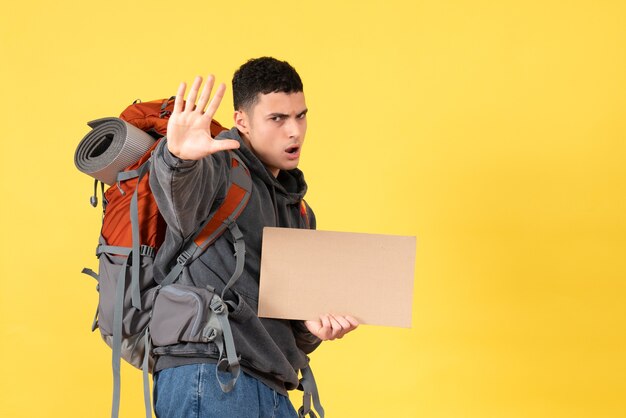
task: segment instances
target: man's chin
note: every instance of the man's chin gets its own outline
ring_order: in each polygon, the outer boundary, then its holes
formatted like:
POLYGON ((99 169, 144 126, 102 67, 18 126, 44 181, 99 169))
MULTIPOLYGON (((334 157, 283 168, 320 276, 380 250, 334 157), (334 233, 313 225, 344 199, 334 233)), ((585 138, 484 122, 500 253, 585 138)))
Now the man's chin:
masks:
POLYGON ((269 164, 264 162, 265 166, 272 172, 277 174, 278 171, 288 171, 293 170, 297 168, 299 164, 299 159, 293 159, 295 160, 284 161, 284 160, 279 162, 281 163, 273 164, 269 164))
POLYGON ((299 164, 299 160, 294 160, 296 161, 291 161, 283 166, 282 170, 287 171, 289 171, 297 168, 299 164))

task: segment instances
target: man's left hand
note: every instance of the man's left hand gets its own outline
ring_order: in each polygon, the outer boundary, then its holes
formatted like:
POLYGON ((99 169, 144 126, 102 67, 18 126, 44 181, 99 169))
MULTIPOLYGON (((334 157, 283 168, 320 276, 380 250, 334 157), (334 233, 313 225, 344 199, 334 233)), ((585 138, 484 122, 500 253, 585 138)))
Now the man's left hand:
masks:
POLYGON ((314 335, 324 341, 338 339, 357 328, 359 324, 357 320, 350 316, 343 316, 327 314, 322 316, 317 320, 306 320, 304 323, 308 330, 314 335))

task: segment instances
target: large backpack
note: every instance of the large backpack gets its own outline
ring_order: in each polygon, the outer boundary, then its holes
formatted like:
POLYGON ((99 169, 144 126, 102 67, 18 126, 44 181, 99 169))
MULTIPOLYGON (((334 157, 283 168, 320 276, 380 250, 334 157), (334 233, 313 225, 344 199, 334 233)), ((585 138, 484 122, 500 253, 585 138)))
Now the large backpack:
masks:
MULTIPOLYGON (((233 236, 236 250, 237 268, 226 288, 232 287, 243 269, 245 248, 243 238, 235 222, 247 203, 251 188, 250 173, 234 152, 229 152, 231 164, 228 190, 222 204, 201 226, 187 243, 177 258, 174 268, 161 283, 155 282, 153 274, 154 258, 164 239, 166 226, 149 187, 149 174, 153 150, 166 132, 168 118, 173 108, 172 98, 143 103, 137 101, 123 111, 119 118, 105 118, 88 123, 93 129, 78 146, 75 157, 76 166, 82 170, 103 155, 120 131, 110 126, 121 124, 125 129, 131 130, 130 124, 149 134, 155 139, 141 157, 116 175, 115 181, 105 192, 103 180, 96 178, 91 204, 97 206, 97 183, 101 184, 103 213, 101 234, 96 252, 99 262, 98 274, 87 268, 82 271, 98 280, 99 303, 91 330, 99 328, 103 339, 112 349, 112 362, 114 381, 112 416, 118 416, 120 397, 120 358, 143 370, 146 417, 152 417, 148 378, 154 364, 151 348, 153 342, 160 346, 184 342, 215 342, 219 349, 221 370, 229 370, 233 377, 229 382, 220 384, 225 392, 231 390, 239 373, 239 365, 228 321, 228 310, 221 297, 212 290, 174 284, 185 266, 196 258, 228 228, 233 236), (200 305, 189 304, 189 300, 200 301, 200 305), (158 327, 150 327, 153 316, 158 327), (186 327, 184 323, 196 325, 186 327)), ((217 121, 211 121, 211 134, 215 136, 225 129, 217 121)), ((140 146, 146 149, 146 141, 140 146)))
MULTIPOLYGON (((229 182, 225 198, 184 245, 170 271, 159 284, 153 278, 153 261, 165 237, 166 224, 159 211, 149 185, 149 177, 153 151, 166 132, 167 124, 174 102, 172 98, 142 103, 137 101, 126 108, 118 118, 103 118, 88 123, 94 129, 83 138, 76 151, 75 162, 77 168, 95 178, 91 204, 96 208, 98 200, 97 191, 100 183, 103 214, 101 234, 96 252, 99 262, 98 274, 87 267, 82 271, 98 280, 99 303, 91 330, 99 328, 102 338, 112 349, 113 386, 112 417, 118 417, 120 401, 120 367, 122 358, 132 365, 143 370, 146 418, 152 417, 149 378, 154 362, 152 346, 164 346, 185 342, 214 342, 219 350, 218 370, 231 372, 231 379, 224 383, 216 371, 216 377, 223 391, 228 392, 234 387, 240 368, 228 319, 228 301, 223 300, 225 293, 232 287, 243 271, 245 250, 243 236, 236 223, 250 196, 252 181, 248 169, 234 152, 229 151, 230 161, 229 182), (175 283, 184 269, 228 229, 233 237, 236 261, 235 271, 220 295, 210 288, 198 288, 175 283), (118 169, 109 161, 101 162, 102 157, 117 160, 118 169), (121 136, 129 140, 123 145, 113 143, 121 136), (105 191, 105 184, 111 186, 105 191)), ((324 414, 310 367, 302 369, 301 389, 304 393, 302 406, 298 412, 299 417, 315 417, 311 402, 322 418, 324 414)), ((210 127, 211 135, 215 137, 226 128, 213 120, 210 127)), ((301 201, 301 214, 308 227, 309 223, 306 203, 301 201)))

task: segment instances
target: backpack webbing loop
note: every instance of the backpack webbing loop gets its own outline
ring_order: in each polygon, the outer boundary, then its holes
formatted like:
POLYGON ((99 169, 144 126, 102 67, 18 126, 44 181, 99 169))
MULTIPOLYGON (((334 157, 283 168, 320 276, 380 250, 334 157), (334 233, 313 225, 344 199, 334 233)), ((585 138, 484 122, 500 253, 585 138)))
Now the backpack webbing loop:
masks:
POLYGON ((139 169, 135 169, 137 170, 122 171, 117 174, 117 183, 138 177, 139 175, 139 169))
POLYGON ((239 278, 243 272, 245 265, 245 242, 243 238, 243 235, 239 228, 235 222, 234 222, 229 225, 229 229, 233 237, 234 241, 234 254, 236 258, 236 265, 235 270, 226 285, 222 291, 221 296, 222 299, 225 300, 225 296, 227 291, 234 285, 239 278))
POLYGON ((137 185, 131 199, 130 210, 132 237, 132 247, 131 286, 130 286, 132 306, 137 310, 141 310, 141 304, 139 280, 141 264, 140 236, 138 212, 138 197, 139 185, 142 179, 149 171, 151 165, 151 161, 149 158, 145 163, 140 166, 137 181, 137 185))
POLYGON ((91 269, 87 268, 83 268, 82 273, 88 275, 92 277, 97 281, 99 281, 99 277, 97 273, 96 273, 91 269))
POLYGON ((144 338, 144 343, 145 349, 143 361, 142 366, 143 377, 144 391, 144 400, 145 406, 146 418, 152 418, 151 403, 151 396, 149 384, 149 362, 151 347, 151 341, 150 336, 149 327, 146 327, 144 338))
MULTIPOLYGON (((96 273, 91 269, 87 268, 83 268, 82 273, 90 276, 95 279, 98 283, 96 287, 96 288, 99 292, 99 275, 96 273)), ((98 327, 98 319, 100 307, 100 305, 98 304, 94 317, 92 324, 91 331, 95 331, 98 327)))
POLYGON ((103 253, 115 255, 126 256, 130 255, 131 249, 132 248, 117 246, 99 245, 96 249, 96 256, 99 257, 103 253))
POLYGON ((100 305, 98 304, 96 311, 94 315, 94 320, 93 318, 91 330, 93 333, 98 327, 98 320, 100 308, 100 305))
POLYGON ((311 418, 318 418, 311 408, 311 398, 315 409, 320 415, 320 418, 324 418, 325 413, 320 401, 317 387, 314 376, 309 366, 305 367, 306 368, 301 369, 302 377, 300 381, 303 391, 303 404, 298 411, 298 418, 305 418, 307 414, 311 418))
POLYGON ((228 310, 225 304, 218 295, 214 295, 210 305, 211 309, 218 321, 221 332, 221 339, 219 333, 216 329, 218 327, 212 327, 217 336, 213 341, 217 345, 219 352, 219 357, 218 364, 216 368, 216 378, 223 392, 227 393, 232 390, 240 374, 240 366, 238 356, 237 358, 232 332, 228 318, 228 310), (220 372, 226 372, 230 372, 232 377, 227 383, 223 383, 219 375, 220 372))
POLYGON ((117 418, 119 414, 121 381, 120 377, 122 332, 123 300, 124 302, 124 288, 126 280, 126 273, 128 262, 128 258, 126 258, 120 272, 116 286, 113 321, 112 344, 112 365, 114 382, 113 393, 112 410, 111 414, 112 418, 117 418))
POLYGON ((163 102, 160 108, 159 117, 162 118, 168 117, 173 112, 166 110, 166 109, 170 103, 175 97, 176 96, 172 96, 167 99, 163 100, 163 102))

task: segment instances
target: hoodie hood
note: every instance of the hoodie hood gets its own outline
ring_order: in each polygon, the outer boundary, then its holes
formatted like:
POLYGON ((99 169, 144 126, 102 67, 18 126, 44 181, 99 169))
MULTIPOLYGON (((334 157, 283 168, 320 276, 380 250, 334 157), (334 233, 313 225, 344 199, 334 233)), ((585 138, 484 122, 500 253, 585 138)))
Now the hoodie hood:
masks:
POLYGON ((300 202, 304 197, 307 190, 307 186, 302 171, 296 168, 288 171, 281 170, 276 178, 271 173, 257 156, 245 143, 236 127, 220 133, 215 139, 232 139, 237 140, 240 144, 240 148, 235 151, 241 158, 251 172, 260 179, 271 189, 277 194, 285 196, 288 204, 295 204, 300 202))

